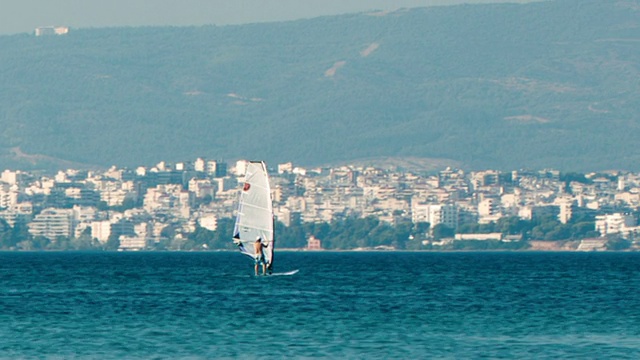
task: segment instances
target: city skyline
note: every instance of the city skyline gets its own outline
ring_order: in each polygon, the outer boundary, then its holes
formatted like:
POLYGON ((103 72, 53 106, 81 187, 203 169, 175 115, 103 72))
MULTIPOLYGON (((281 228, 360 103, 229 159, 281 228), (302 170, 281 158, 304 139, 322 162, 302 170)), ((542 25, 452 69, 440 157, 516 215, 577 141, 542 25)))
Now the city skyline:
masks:
MULTIPOLYGON (((365 247, 385 249, 451 249, 455 242, 464 247, 476 248, 488 240, 501 248, 547 250, 594 250, 638 248, 636 239, 640 230, 637 210, 640 203, 640 174, 623 172, 612 174, 564 174, 556 170, 503 172, 495 170, 471 172, 448 168, 431 175, 370 167, 348 166, 308 169, 289 162, 273 165, 270 171, 274 215, 282 225, 279 232, 280 246, 286 248, 304 248, 308 235, 329 242, 328 249, 351 249, 365 247), (365 243, 356 238, 346 241, 338 236, 355 228, 368 228, 365 243), (320 227, 308 227, 303 237, 298 230, 303 223, 330 226, 335 230, 327 232, 320 227), (390 238, 403 240, 391 244, 390 238)), ((247 161, 241 160, 230 166, 225 162, 198 158, 193 162, 165 163, 130 170, 113 167, 105 171, 83 171, 68 169, 50 177, 19 171, 4 170, 0 175, 0 218, 10 227, 22 226, 27 232, 15 233, 0 239, 0 248, 30 250, 45 247, 51 249, 99 248, 127 250, 160 249, 170 248, 175 250, 228 248, 229 224, 236 211, 237 199, 243 184, 247 161)))

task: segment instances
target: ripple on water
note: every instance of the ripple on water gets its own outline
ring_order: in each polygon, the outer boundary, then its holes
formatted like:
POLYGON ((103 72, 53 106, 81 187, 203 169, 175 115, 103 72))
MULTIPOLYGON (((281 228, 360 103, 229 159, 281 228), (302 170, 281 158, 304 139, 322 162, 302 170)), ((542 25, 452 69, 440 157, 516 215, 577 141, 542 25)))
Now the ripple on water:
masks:
POLYGON ((0 358, 128 359, 143 358, 307 358, 318 357, 341 358, 557 358, 578 357, 639 358, 640 346, 636 340, 640 334, 640 299, 634 292, 640 284, 640 254, 429 253, 282 253, 278 257, 281 270, 300 269, 297 275, 277 277, 254 277, 252 264, 236 253, 147 253, 125 254, 101 253, 0 253, 0 358), (259 338, 266 346, 247 345, 259 338))

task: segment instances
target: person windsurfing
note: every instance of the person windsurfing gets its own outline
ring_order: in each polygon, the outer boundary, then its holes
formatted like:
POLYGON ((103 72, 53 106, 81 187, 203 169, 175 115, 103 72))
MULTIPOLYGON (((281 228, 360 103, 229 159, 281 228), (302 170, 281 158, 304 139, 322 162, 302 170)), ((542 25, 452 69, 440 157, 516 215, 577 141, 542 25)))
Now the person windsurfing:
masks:
POLYGON ((263 244, 260 236, 258 236, 254 244, 255 260, 255 274, 257 277, 259 270, 259 266, 261 263, 262 267, 262 271, 263 275, 266 275, 266 263, 264 254, 263 249, 264 248, 268 247, 268 245, 263 244))

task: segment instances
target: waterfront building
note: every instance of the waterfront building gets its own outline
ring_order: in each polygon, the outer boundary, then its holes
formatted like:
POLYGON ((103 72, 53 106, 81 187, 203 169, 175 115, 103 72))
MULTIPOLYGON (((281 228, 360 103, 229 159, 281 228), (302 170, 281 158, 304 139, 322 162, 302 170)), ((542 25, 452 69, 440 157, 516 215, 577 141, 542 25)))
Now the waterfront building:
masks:
POLYGON ((596 231, 600 232, 601 236, 605 236, 609 234, 616 234, 623 233, 629 228, 636 226, 636 219, 630 214, 614 213, 616 214, 610 214, 600 215, 596 216, 595 227, 596 231))
POLYGON ((42 236, 54 241, 58 236, 67 237, 72 237, 74 226, 72 209, 66 209, 48 208, 45 209, 34 217, 33 221, 28 224, 29 233, 34 236, 42 236))
POLYGON ((121 235, 118 239, 120 244, 118 250, 135 251, 142 250, 147 247, 147 240, 145 237, 126 235, 121 235))
POLYGON ((601 251, 606 250, 606 245, 607 241, 606 238, 592 238, 588 239, 585 239, 581 240, 580 244, 578 245, 577 250, 582 251, 601 251))
POLYGON ((455 236, 455 240, 467 240, 482 241, 493 240, 502 241, 503 236, 502 233, 488 233, 476 234, 473 233, 469 234, 456 234, 455 236))
POLYGON ((95 221, 91 222, 91 236, 97 240, 102 243, 106 243, 109 238, 111 234, 111 221, 107 220, 103 220, 101 221, 95 221))
POLYGON ((432 228, 439 224, 442 224, 452 229, 456 229, 459 225, 460 211, 457 205, 453 204, 416 204, 412 206, 412 223, 425 222, 430 223, 431 227, 432 228))

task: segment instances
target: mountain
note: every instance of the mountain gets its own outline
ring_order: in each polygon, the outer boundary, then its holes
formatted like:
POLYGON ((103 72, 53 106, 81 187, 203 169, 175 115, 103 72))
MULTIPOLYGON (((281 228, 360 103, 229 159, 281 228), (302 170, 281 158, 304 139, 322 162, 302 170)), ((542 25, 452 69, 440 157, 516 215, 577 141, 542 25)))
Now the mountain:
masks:
POLYGON ((0 35, 0 167, 79 166, 128 166, 194 159, 199 156, 215 159, 264 159, 271 163, 291 161, 306 166, 379 158, 411 158, 439 164, 455 164, 467 169, 557 168, 568 172, 615 169, 640 170, 640 96, 640 0, 558 0, 525 4, 464 5, 335 16, 287 22, 229 26, 74 29, 62 36, 0 35))

